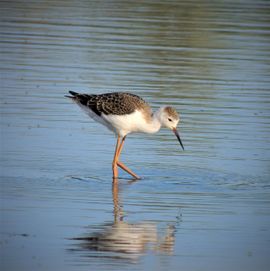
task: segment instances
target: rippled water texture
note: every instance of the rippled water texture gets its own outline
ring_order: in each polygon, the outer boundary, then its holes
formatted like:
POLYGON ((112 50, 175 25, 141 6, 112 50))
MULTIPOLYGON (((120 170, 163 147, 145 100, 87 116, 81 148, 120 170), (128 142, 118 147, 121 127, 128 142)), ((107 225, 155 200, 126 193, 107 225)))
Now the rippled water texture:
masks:
POLYGON ((1 57, 1 127, 1 270, 198 270, 263 271, 269 270, 270 238, 270 75, 270 5, 269 1, 217 1, 91 1, 85 0, 47 1, 1 1, 1 57), (112 186, 111 163, 116 139, 108 130, 91 120, 75 105, 64 96, 68 90, 90 93, 100 93, 118 90, 132 92, 141 96, 152 105, 153 110, 164 104, 172 105, 181 113, 180 134, 185 147, 183 152, 172 132, 165 129, 154 135, 128 135, 121 159, 144 179, 134 182, 122 171, 118 186, 112 186))

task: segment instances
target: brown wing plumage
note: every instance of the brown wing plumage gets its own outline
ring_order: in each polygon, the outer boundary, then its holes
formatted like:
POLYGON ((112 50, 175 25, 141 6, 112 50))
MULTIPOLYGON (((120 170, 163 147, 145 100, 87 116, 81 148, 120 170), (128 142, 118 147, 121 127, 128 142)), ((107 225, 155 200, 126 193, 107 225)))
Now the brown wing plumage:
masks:
POLYGON ((100 117, 102 113, 108 115, 112 114, 119 115, 131 114, 137 109, 142 109, 146 111, 151 112, 150 106, 141 98, 138 96, 133 94, 122 92, 104 93, 106 94, 95 95, 81 94, 71 91, 68 92, 73 96, 66 96, 71 98, 82 105, 86 106, 94 112, 100 117))

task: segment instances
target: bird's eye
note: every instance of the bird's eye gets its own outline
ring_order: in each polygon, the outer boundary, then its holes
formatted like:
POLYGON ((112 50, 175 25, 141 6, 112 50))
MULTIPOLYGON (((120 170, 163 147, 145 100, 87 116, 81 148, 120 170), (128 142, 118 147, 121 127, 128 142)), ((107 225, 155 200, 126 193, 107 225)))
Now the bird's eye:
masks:
POLYGON ((169 118, 168 117, 168 121, 172 122, 171 121, 173 120, 169 118))

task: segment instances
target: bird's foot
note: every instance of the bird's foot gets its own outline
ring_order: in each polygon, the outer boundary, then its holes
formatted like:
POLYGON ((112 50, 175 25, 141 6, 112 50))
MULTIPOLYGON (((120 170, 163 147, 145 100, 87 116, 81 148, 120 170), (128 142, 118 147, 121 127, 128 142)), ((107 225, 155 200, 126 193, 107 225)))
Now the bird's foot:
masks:
POLYGON ((124 164, 122 162, 118 161, 117 164, 119 167, 128 173, 136 179, 138 180, 141 179, 138 175, 133 172, 124 164))

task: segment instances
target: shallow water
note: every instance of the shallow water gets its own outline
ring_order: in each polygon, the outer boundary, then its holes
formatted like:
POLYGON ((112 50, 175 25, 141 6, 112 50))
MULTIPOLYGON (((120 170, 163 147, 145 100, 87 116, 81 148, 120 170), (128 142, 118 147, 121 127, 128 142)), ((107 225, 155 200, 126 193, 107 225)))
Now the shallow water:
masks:
POLYGON ((129 3, 109 1, 57 1, 1 1, 1 8, 1 143, 1 270, 242 270, 269 270, 270 234, 270 134, 269 19, 269 1, 134 1, 129 3), (140 95, 152 105, 154 110, 165 104, 173 105, 181 114, 180 132, 185 148, 184 153, 171 131, 162 130, 156 135, 129 135, 121 159, 144 179, 134 182, 122 171, 118 186, 112 187, 111 162, 114 150, 115 138, 109 131, 91 120, 64 96, 68 90, 93 93, 118 90, 129 91, 140 95))

